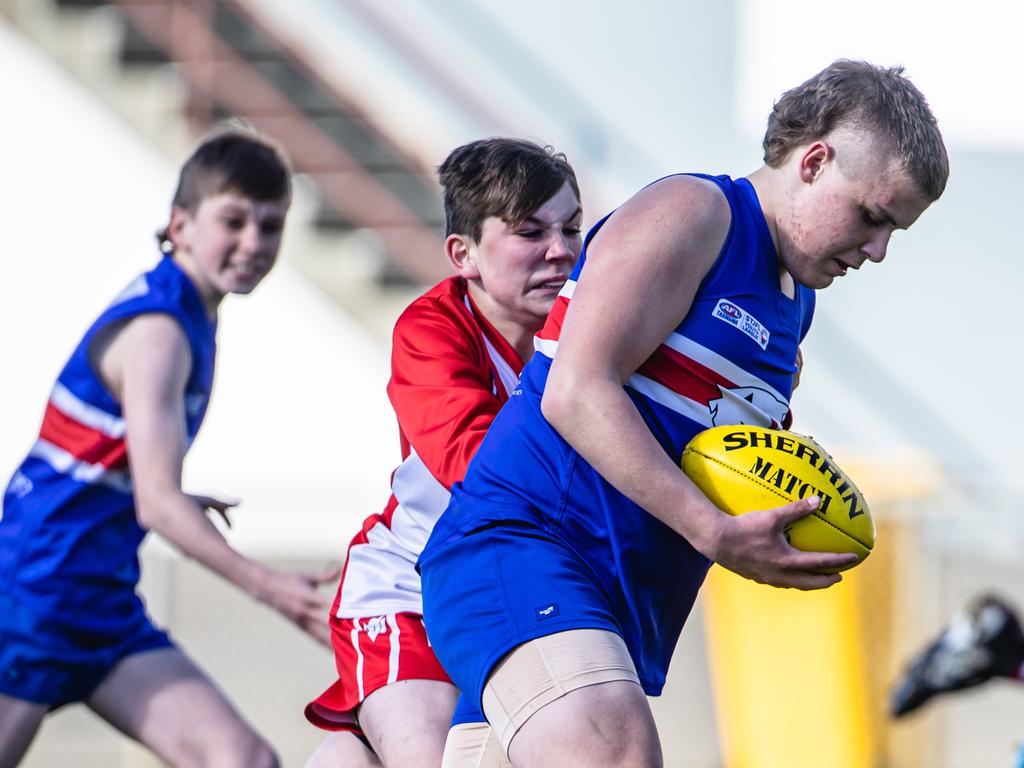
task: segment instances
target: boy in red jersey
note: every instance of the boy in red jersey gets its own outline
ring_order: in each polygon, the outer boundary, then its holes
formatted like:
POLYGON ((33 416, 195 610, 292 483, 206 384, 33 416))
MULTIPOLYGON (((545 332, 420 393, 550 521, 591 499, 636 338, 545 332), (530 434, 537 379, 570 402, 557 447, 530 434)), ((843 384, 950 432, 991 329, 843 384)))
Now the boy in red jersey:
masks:
MULTIPOLYGON (((430 650, 422 623, 419 578, 413 567, 436 519, 447 505, 450 487, 460 480, 496 413, 515 388, 521 368, 533 351, 533 341, 581 251, 581 210, 575 173, 562 156, 531 142, 498 138, 472 142, 453 151, 439 169, 446 215, 445 252, 456 274, 412 302, 395 324, 389 393, 399 422, 403 461, 392 477, 393 495, 382 513, 370 516, 353 540, 330 619, 339 680, 307 708, 307 718, 320 727, 334 731, 311 758, 309 766, 439 765, 458 693, 430 650)), ((485 760, 504 760, 497 748, 485 758, 489 729, 471 714, 455 728, 457 748, 474 751, 485 760)))
POLYGON ((328 601, 316 588, 336 574, 315 575, 271 569, 235 551, 206 517, 208 509, 225 516, 230 504, 185 493, 181 486, 183 459, 204 418, 213 378, 217 310, 226 294, 250 294, 275 264, 290 199, 289 169, 280 154, 265 141, 241 131, 228 131, 206 140, 182 168, 167 228, 160 236, 163 259, 120 293, 85 334, 51 391, 39 436, 6 489, 0 521, 0 767, 19 763, 48 711, 81 701, 108 722, 173 765, 277 766, 277 758, 216 687, 149 617, 135 589, 139 578, 138 548, 149 529, 157 532, 184 552, 326 642, 321 617, 328 601))

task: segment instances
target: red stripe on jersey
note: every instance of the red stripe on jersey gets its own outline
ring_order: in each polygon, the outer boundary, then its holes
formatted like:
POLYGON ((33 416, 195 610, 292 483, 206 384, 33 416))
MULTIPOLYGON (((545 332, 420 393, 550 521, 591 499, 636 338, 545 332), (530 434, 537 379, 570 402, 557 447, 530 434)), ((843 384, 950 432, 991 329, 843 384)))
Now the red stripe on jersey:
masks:
POLYGON ((110 469, 118 469, 127 467, 126 445, 123 438, 113 438, 76 420, 62 411, 51 402, 47 406, 40 432, 40 438, 67 452, 80 461, 90 464, 98 464, 110 469))
POLYGON ((736 384, 710 368, 668 346, 663 344, 645 361, 637 371, 639 375, 649 378, 675 392, 697 402, 706 403, 722 396, 718 386, 727 389, 735 388, 736 384))
POLYGON ((540 339, 556 341, 559 339, 564 320, 570 301, 567 297, 557 296, 555 301, 544 325, 537 335, 540 339))

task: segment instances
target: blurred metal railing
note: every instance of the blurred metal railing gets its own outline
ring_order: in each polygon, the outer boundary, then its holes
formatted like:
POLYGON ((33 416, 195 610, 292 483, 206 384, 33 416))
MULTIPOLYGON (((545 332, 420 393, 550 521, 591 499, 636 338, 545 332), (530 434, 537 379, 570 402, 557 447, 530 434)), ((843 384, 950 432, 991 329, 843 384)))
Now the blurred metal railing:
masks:
MULTIPOLYGON (((191 88, 190 113, 199 121, 210 117, 214 105, 220 105, 226 112, 245 118, 257 128, 283 142, 297 171, 307 174, 315 182, 323 198, 356 226, 373 230, 387 250, 387 255, 415 280, 431 284, 447 274, 446 264, 437 255, 442 251, 439 233, 381 182, 348 151, 297 107, 292 99, 216 34, 210 19, 216 4, 211 0, 115 0, 128 19, 151 42, 163 50, 171 60, 181 62, 183 75, 191 88)), ((237 3, 222 0, 225 5, 233 6, 244 13, 237 3)))

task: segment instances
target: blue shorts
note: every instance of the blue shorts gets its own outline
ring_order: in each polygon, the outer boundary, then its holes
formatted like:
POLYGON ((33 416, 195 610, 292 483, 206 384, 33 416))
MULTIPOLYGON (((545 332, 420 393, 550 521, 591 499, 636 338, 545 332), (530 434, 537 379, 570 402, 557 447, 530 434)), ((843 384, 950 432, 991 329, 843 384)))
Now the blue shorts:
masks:
POLYGON ((603 629, 622 635, 606 596, 589 567, 558 538, 529 523, 508 521, 492 524, 444 543, 420 561, 424 603, 424 620, 432 649, 465 698, 456 709, 455 722, 466 722, 468 712, 481 706, 483 688, 493 667, 510 651, 529 640, 572 629, 603 629))
MULTIPOLYGON (((101 626, 70 623, 65 616, 55 617, 43 615, 9 595, 0 595, 0 693, 18 699, 45 705, 52 711, 65 704, 86 700, 121 660, 133 654, 174 646, 167 634, 153 626, 146 615, 141 600, 135 597, 136 609, 129 614, 118 616, 116 625, 101 626)), ((69 606, 74 599, 69 596, 69 606)))

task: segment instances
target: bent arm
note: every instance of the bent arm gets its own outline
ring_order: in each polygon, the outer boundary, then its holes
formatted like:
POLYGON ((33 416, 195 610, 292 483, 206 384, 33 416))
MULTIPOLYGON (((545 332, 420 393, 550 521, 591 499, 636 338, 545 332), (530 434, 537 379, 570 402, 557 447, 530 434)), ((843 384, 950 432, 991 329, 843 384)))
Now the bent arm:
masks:
POLYGON ((713 556, 714 536, 724 514, 712 505, 660 447, 622 386, 685 317, 703 277, 708 272, 726 236, 730 222, 728 205, 721 194, 695 179, 673 177, 642 190, 613 215, 589 245, 586 266, 575 289, 542 400, 543 415, 594 468, 625 495, 687 539, 704 554, 713 556))
POLYGON ((633 501, 688 540, 700 553, 747 577, 781 586, 817 587, 832 584, 836 578, 809 572, 839 556, 797 552, 782 537, 783 520, 807 514, 813 508, 802 501, 772 515, 728 516, 710 502, 661 448, 622 386, 687 314, 699 287, 723 245, 730 223, 729 207, 723 195, 712 183, 688 177, 671 177, 644 189, 613 215, 590 244, 586 266, 570 304, 543 397, 542 410, 549 422, 602 476, 633 501))
POLYGON ((126 442, 135 495, 136 513, 141 525, 160 534, 187 556, 198 561, 250 595, 271 605, 307 630, 319 635, 327 601, 316 588, 321 579, 310 575, 276 571, 235 551, 211 522, 198 500, 181 489, 182 465, 187 443, 184 393, 192 363, 189 345, 182 329, 170 315, 144 315, 128 322, 107 347, 100 358, 101 374, 121 403, 126 425, 126 442))

